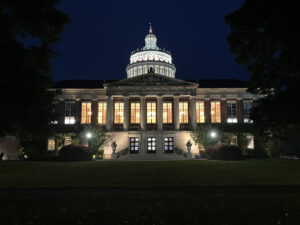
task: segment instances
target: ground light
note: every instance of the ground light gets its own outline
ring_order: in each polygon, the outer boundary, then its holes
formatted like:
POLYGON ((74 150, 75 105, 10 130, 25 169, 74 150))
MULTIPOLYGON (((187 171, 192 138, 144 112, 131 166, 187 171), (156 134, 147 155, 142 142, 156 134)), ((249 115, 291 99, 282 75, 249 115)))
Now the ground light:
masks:
POLYGON ((86 132, 86 138, 89 139, 92 137, 92 133, 88 132, 87 134, 86 132))
POLYGON ((213 130, 210 134, 211 137, 214 138, 217 136, 216 132, 214 131, 213 130))

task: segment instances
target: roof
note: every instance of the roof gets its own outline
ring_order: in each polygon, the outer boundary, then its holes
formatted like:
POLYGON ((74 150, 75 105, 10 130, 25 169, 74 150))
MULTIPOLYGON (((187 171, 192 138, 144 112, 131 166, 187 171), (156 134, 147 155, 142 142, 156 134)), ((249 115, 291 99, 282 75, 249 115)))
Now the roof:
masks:
MULTIPOLYGON (((190 82, 197 83, 199 84, 199 88, 247 88, 248 83, 249 82, 240 80, 232 79, 200 79, 196 80, 184 80, 190 82)), ((104 84, 113 82, 118 80, 62 80, 64 81, 59 81, 54 83, 54 88, 58 88, 63 89, 61 88, 72 89, 89 89, 104 88, 104 84)))

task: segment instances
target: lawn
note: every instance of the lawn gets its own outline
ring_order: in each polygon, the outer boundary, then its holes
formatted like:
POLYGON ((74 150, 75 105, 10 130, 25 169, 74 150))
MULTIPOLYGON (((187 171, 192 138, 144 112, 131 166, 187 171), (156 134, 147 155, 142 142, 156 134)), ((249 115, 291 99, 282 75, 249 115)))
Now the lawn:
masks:
POLYGON ((257 160, 235 161, 210 161, 201 160, 197 161, 116 161, 72 162, 29 162, 25 161, 5 162, 0 162, 0 187, 34 187, 38 188, 45 187, 55 188, 74 187, 153 187, 176 186, 236 185, 300 185, 300 161, 276 160, 257 160))
POLYGON ((140 162, 112 161, 66 163, 58 162, 0 162, 0 202, 1 224, 10 225, 50 225, 82 224, 86 225, 119 224, 141 225, 146 224, 166 224, 179 225, 183 224, 228 225, 266 225, 270 224, 279 225, 300 225, 300 161, 270 160, 248 160, 239 162, 227 161, 147 161, 140 162))

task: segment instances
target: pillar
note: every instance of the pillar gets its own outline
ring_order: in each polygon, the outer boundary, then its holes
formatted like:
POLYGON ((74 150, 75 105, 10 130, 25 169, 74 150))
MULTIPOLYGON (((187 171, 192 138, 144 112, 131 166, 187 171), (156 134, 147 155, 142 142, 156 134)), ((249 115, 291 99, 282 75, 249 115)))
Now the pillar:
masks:
POLYGON ((157 114, 158 112, 157 119, 157 128, 159 131, 163 130, 163 109, 162 96, 157 96, 157 114))
POLYGON ((113 104, 111 103, 113 103, 112 98, 111 96, 107 96, 107 108, 106 123, 106 128, 107 130, 111 130, 113 116, 113 112, 112 108, 113 104))
POLYGON ((189 109, 190 121, 189 119, 192 129, 195 129, 197 127, 196 116, 196 97, 194 96, 190 96, 189 101, 189 105, 190 105, 189 109))
POLYGON ((146 100, 145 96, 141 96, 140 99, 141 109, 141 113, 140 124, 141 130, 146 130, 146 100))
POLYGON ((124 99, 124 117, 123 126, 123 130, 127 131, 129 127, 129 98, 130 97, 126 96, 122 99, 124 99))
POLYGON ((179 115, 179 96, 174 96, 174 124, 175 130, 180 130, 179 115))

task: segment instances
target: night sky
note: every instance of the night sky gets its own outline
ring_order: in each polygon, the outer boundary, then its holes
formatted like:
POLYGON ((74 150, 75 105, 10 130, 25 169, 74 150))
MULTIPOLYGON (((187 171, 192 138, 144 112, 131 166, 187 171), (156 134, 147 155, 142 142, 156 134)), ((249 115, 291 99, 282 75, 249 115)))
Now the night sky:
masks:
POLYGON ((61 41, 52 47, 62 55, 52 60, 54 81, 69 79, 126 79, 126 67, 129 62, 130 53, 134 50, 144 46, 144 38, 148 32, 149 22, 152 22, 154 34, 158 37, 158 47, 171 51, 174 63, 177 69, 176 78, 187 79, 233 78, 247 80, 249 75, 244 67, 236 63, 227 43, 226 38, 230 31, 224 20, 225 15, 240 8, 244 0, 212 0, 208 1, 190 0, 181 1, 163 0, 142 1, 132 0, 127 1, 121 0, 100 1, 90 0, 62 0, 58 8, 65 12, 72 21, 67 26, 62 36, 61 41))

